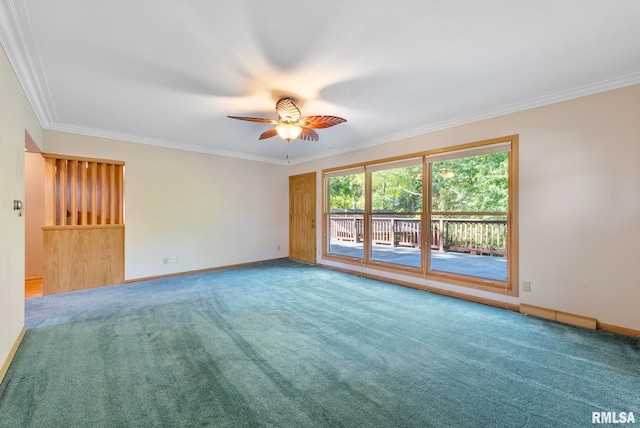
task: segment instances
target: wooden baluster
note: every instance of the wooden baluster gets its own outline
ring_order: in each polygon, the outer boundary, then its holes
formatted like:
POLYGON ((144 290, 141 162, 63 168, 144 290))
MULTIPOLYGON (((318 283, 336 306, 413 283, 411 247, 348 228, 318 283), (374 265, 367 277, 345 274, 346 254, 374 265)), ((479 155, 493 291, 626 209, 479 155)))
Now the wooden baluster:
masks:
POLYGON ((458 242, 462 235, 462 223, 458 222, 451 222, 449 226, 453 228, 454 232, 451 237, 449 241, 450 242, 447 242, 449 247, 457 246, 458 242))
POLYGON ((356 222, 356 218, 354 217, 350 225, 350 234, 351 234, 350 238, 353 238, 354 243, 355 242, 359 242, 357 240, 357 233, 356 222))
POLYGON ((88 197, 88 163, 85 161, 81 162, 78 162, 78 166, 81 177, 81 206, 80 225, 87 225, 88 197))
POLYGON ((466 248, 470 247, 470 240, 469 235, 471 230, 470 225, 465 219, 464 228, 464 238, 461 247, 466 248))
POLYGON ((474 240, 473 247, 477 253, 481 248, 479 245, 479 240, 478 233, 480 224, 478 222, 474 222, 473 224, 474 234, 474 240))
POLYGON ((102 162, 99 166, 100 193, 100 203, 101 201, 100 210, 100 224, 107 224, 107 200, 108 195, 107 180, 107 165, 102 162))
POLYGON ((475 222, 473 224, 472 222, 473 232, 473 241, 472 246, 476 253, 477 253, 478 249, 479 249, 478 238, 478 233, 479 223, 475 222))
POLYGON ((58 201, 59 205, 59 218, 58 225, 67 225, 67 161, 63 159, 58 160, 58 188, 60 197, 58 201))
POLYGON ((496 241, 495 239, 496 233, 495 228, 495 224, 492 224, 491 229, 491 244, 492 248, 499 249, 499 246, 496 245, 496 241))
POLYGON ((376 237, 376 226, 375 219, 372 218, 371 221, 371 241, 372 243, 375 241, 376 237))
POLYGON ((47 226, 51 226, 56 225, 57 202, 56 187, 56 160, 51 158, 45 158, 45 173, 44 177, 45 179, 44 202, 45 212, 44 224, 47 226))
POLYGON ((118 165, 116 172, 117 186, 117 190, 116 199, 118 204, 117 213, 117 224, 124 224, 124 165, 118 165))
POLYGON ((68 175, 68 180, 69 196, 70 200, 69 209, 70 214, 69 219, 69 223, 74 226, 77 225, 78 216, 77 201, 77 192, 78 174, 77 161, 69 160, 67 164, 69 174, 68 175))
POLYGON ((489 243, 488 235, 491 224, 487 224, 485 228, 484 229, 484 240, 483 247, 486 249, 491 250, 491 246, 490 248, 489 243))
POLYGON ((395 227, 395 219, 393 218, 391 219, 390 219, 388 224, 389 230, 389 244, 394 247, 396 246, 396 241, 395 234, 396 236, 395 227))
POLYGON ((90 225, 98 225, 98 194, 99 196, 98 187, 98 164, 95 162, 90 162, 89 166, 90 184, 91 193, 90 198, 90 208, 91 212, 90 225))
POLYGON ((375 241, 376 237, 376 226, 375 219, 372 218, 371 221, 371 241, 372 243, 375 241))
POLYGON ((459 247, 464 247, 466 246, 467 238, 468 225, 467 225, 466 221, 462 223, 462 238, 459 244, 459 247))
POLYGON ((438 230, 439 225, 438 220, 431 219, 430 232, 430 237, 431 239, 429 243, 430 245, 430 249, 434 249, 434 246, 438 247, 438 235, 439 231, 438 230))
POLYGON ((116 211, 117 211, 116 178, 116 169, 114 164, 110 164, 109 167, 109 224, 117 224, 116 211))
POLYGON ((508 242, 507 237, 507 223, 505 222, 503 226, 504 233, 504 237, 503 242, 504 242, 503 247, 504 256, 507 257, 508 253, 508 249, 507 242, 508 242))

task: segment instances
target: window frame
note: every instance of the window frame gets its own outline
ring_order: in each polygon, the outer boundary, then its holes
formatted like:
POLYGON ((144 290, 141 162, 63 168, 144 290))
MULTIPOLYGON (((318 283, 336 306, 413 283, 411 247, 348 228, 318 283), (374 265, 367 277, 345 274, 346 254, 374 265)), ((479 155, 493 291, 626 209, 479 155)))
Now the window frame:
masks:
POLYGON ((323 259, 393 273, 400 273, 429 281, 445 283, 513 296, 518 296, 518 179, 518 134, 446 147, 410 154, 322 170, 323 184, 323 214, 322 247, 323 259), (434 214, 431 204, 432 185, 431 181, 432 163, 447 157, 453 159, 483 154, 484 147, 491 151, 491 146, 505 145, 510 142, 508 158, 508 208, 506 213, 507 227, 507 281, 501 281, 430 269, 431 257, 431 218, 434 214), (372 171, 385 169, 384 164, 395 164, 412 159, 421 158, 423 179, 422 183, 421 244, 421 268, 371 259, 371 220, 374 214, 372 210, 372 171), (345 256, 329 252, 329 223, 330 219, 329 200, 329 177, 339 175, 343 171, 347 173, 362 168, 365 174, 364 189, 365 196, 363 258, 345 256))

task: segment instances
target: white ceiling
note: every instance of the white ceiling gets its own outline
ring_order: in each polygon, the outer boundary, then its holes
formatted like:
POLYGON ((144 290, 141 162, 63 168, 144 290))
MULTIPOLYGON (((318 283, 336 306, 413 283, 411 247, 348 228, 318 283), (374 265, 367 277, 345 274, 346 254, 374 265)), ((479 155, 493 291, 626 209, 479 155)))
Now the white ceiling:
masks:
POLYGON ((397 0, 326 0, 322 1, 246 0, 227 1, 197 0, 121 0, 99 1, 73 0, 1 0, 0 5, 0 40, 43 127, 201 152, 279 163, 283 163, 288 149, 293 163, 354 150, 404 137, 640 82, 640 1, 636 0, 397 0), (269 125, 231 120, 226 115, 276 118, 275 101, 284 94, 294 96, 303 115, 337 115, 349 122, 319 132, 319 142, 295 141, 288 145, 278 138, 257 141, 269 125))

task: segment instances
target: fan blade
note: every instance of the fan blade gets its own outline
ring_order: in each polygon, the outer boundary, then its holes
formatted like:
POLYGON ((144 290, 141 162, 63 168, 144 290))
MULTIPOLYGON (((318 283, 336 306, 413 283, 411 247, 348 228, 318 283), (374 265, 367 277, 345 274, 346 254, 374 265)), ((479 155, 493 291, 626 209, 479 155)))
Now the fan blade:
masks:
POLYGON ((301 133, 298 137, 298 138, 302 140, 313 141, 318 141, 319 139, 317 132, 312 129, 303 127, 301 133))
POLYGON ((276 104, 276 110, 281 120, 294 122, 300 119, 301 115, 300 111, 295 105, 291 98, 281 98, 276 104))
POLYGON ((277 135, 278 135, 276 129, 274 128, 271 129, 265 132, 260 135, 259 140, 261 140, 273 137, 277 135))
POLYGON ((334 116, 309 116, 303 118, 298 121, 298 124, 304 127, 312 128, 317 129, 327 128, 347 121, 342 118, 334 116))
POLYGON ((273 124, 278 124, 278 121, 274 121, 274 120, 259 118, 247 117, 227 116, 230 118, 240 120, 255 122, 273 124))

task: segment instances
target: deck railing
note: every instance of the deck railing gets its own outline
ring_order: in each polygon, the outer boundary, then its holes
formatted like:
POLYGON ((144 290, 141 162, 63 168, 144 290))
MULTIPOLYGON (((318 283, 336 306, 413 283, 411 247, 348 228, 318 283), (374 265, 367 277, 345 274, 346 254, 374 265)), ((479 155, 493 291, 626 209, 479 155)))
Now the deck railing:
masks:
MULTIPOLYGON (((464 219, 448 218, 448 219, 431 219, 431 248, 442 252, 446 251, 463 252, 473 254, 489 254, 503 257, 507 255, 507 220, 464 219)), ((420 219, 412 219, 393 217, 381 217, 373 216, 371 226, 372 244, 385 245, 396 247, 401 246, 419 248, 421 244, 421 226, 420 219)), ((363 242, 364 236, 364 220, 362 216, 352 216, 330 215, 330 237, 337 240, 357 242, 363 242)))

